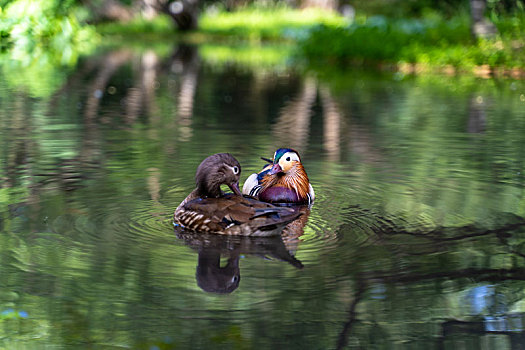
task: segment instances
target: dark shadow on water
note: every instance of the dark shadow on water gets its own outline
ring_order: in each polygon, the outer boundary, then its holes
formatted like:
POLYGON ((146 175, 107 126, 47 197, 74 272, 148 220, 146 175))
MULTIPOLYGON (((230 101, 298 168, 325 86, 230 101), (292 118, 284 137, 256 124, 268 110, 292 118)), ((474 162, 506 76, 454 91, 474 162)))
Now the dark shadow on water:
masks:
POLYGON ((439 348, 444 349, 458 346, 463 342, 465 338, 472 338, 491 335, 494 336, 506 336, 509 340, 511 349, 523 349, 525 345, 525 333, 523 333, 523 326, 525 319, 525 314, 520 313, 504 315, 498 317, 484 317, 478 320, 474 321, 448 320, 442 324, 442 336, 438 344, 439 348))
MULTIPOLYGON (((486 335, 498 335, 507 336, 511 344, 511 349, 522 349, 525 343, 522 333, 525 325, 523 313, 511 313, 512 301, 494 287, 511 281, 522 283, 525 279, 525 268, 515 263, 525 256, 513 246, 513 239, 518 239, 522 236, 525 225, 525 218, 511 214, 502 215, 501 224, 493 228, 471 225, 452 227, 437 227, 427 230, 406 229, 389 219, 359 208, 355 213, 374 217, 374 222, 382 224, 375 226, 370 226, 373 245, 384 246, 387 250, 401 259, 411 256, 430 256, 436 254, 445 254, 456 251, 460 252, 468 250, 473 239, 492 239, 516 259, 514 266, 504 267, 471 267, 451 266, 445 270, 435 270, 420 272, 421 268, 408 265, 404 268, 387 270, 376 269, 355 275, 355 283, 352 298, 347 307, 347 317, 343 324, 337 340, 336 349, 342 349, 346 347, 355 327, 363 325, 357 312, 360 303, 365 302, 371 291, 379 285, 396 285, 404 288, 425 283, 464 283, 470 287, 463 287, 468 291, 463 300, 464 305, 470 306, 470 320, 443 319, 436 322, 441 328, 441 334, 437 343, 438 348, 447 348, 468 338, 486 335), (410 237, 414 240, 409 243, 398 240, 402 236, 410 237)), ((348 227, 341 226, 340 230, 348 230, 348 227)))

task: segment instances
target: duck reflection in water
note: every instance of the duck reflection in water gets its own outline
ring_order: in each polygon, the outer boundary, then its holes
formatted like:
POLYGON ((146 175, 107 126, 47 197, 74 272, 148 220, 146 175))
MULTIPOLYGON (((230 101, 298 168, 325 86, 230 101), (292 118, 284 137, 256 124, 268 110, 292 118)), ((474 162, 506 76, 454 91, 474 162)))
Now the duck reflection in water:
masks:
POLYGON ((272 237, 257 237, 257 238, 237 236, 220 236, 216 235, 183 231, 179 231, 176 236, 198 252, 198 263, 196 269, 196 281, 198 286, 203 290, 207 292, 222 294, 227 294, 232 292, 238 288, 240 281, 240 270, 239 263, 242 255, 252 255, 267 259, 284 261, 299 269, 303 269, 303 264, 289 251, 282 238, 278 236, 272 237), (227 265, 221 266, 221 257, 227 257, 227 265))
POLYGON ((222 294, 230 293, 237 289, 240 281, 239 254, 235 254, 229 257, 226 266, 221 267, 220 263, 221 257, 220 250, 212 249, 199 249, 198 258, 198 262, 196 272, 196 278, 197 284, 203 291, 222 294))

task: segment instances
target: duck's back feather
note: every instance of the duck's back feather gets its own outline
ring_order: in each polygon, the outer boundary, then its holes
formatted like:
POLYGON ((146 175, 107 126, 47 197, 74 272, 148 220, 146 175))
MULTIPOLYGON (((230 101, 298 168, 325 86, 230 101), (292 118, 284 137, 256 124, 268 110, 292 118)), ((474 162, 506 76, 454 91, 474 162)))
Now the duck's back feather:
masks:
POLYGON ((231 235, 268 236, 279 234, 281 228, 301 215, 299 211, 293 208, 279 207, 252 199, 233 195, 227 195, 220 198, 198 198, 185 203, 176 213, 174 219, 185 229, 189 230, 231 235))

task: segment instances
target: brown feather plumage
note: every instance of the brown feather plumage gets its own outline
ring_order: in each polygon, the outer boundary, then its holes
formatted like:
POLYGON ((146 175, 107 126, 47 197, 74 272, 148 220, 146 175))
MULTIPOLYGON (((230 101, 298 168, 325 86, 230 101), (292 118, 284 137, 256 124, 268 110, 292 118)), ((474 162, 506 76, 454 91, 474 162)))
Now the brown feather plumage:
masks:
POLYGON ((223 197, 215 198, 196 199, 188 202, 176 213, 175 218, 181 226, 188 230, 230 235, 268 236, 280 233, 280 231, 285 225, 294 220, 301 215, 300 211, 293 208, 279 207, 253 199, 228 194, 223 197))
POLYGON ((221 184, 231 185, 237 184, 240 174, 240 166, 234 157, 228 154, 217 154, 207 158, 199 165, 196 176, 197 188, 188 195, 177 208, 174 214, 174 222, 187 230, 206 232, 229 235, 266 236, 279 234, 283 227, 301 215, 300 211, 291 208, 279 207, 250 198, 230 194, 224 195, 220 189, 221 184), (233 175, 229 173, 234 165, 239 167, 239 172, 233 175))

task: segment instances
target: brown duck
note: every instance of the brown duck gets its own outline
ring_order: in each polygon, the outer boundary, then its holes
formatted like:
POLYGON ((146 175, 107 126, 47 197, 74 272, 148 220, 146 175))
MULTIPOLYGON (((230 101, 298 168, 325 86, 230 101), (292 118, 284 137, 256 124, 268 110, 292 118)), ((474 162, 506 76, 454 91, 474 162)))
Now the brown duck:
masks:
POLYGON ((286 225, 301 215, 299 211, 293 208, 279 207, 250 198, 242 197, 238 186, 241 170, 240 163, 229 153, 220 153, 208 157, 198 166, 195 178, 197 186, 182 202, 174 212, 174 224, 185 230, 228 235, 259 236, 267 236, 278 235, 286 225), (235 194, 224 194, 220 187, 223 183, 232 190, 235 194))

